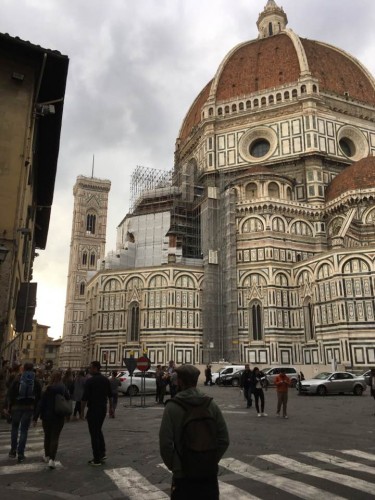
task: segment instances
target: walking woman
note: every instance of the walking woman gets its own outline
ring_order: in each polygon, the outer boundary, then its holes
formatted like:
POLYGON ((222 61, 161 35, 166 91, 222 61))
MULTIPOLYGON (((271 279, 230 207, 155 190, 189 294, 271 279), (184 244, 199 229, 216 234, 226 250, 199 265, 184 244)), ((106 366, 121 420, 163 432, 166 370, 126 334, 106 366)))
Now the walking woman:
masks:
POLYGON ((86 377, 85 376, 84 371, 81 370, 75 378, 73 386, 73 399, 75 403, 73 414, 73 418, 80 419, 84 420, 84 415, 82 415, 81 408, 81 402, 84 390, 84 386, 86 381, 86 377))
POLYGON ((52 470, 56 467, 55 460, 58 447, 59 437, 65 421, 65 417, 55 413, 55 398, 56 394, 61 394, 68 400, 70 399, 70 395, 62 381, 62 373, 59 371, 54 371, 51 376, 50 382, 43 394, 40 405, 40 419, 41 417, 44 433, 44 448, 45 454, 43 461, 47 463, 52 470))
POLYGON ((254 367, 251 374, 253 391, 255 402, 256 409, 258 417, 265 417, 268 415, 264 411, 265 404, 265 400, 263 388, 263 384, 264 374, 260 371, 258 367, 254 367), (261 403, 260 409, 259 407, 259 398, 261 403))

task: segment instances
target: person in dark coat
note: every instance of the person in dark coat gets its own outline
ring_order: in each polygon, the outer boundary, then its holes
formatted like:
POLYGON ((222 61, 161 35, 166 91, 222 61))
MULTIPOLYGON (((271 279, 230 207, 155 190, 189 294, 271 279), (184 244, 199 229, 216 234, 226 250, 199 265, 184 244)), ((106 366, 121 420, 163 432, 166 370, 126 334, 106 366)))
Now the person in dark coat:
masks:
MULTIPOLYGON (((370 372, 370 377, 369 381, 370 389, 370 393, 374 399, 375 401, 375 368, 372 368, 370 372)), ((375 413, 374 414, 375 416, 375 413)))
POLYGON ((85 382, 84 392, 81 403, 81 410, 83 414, 87 403, 88 409, 86 417, 90 434, 93 454, 93 459, 89 460, 88 464, 92 466, 102 466, 106 458, 106 447, 104 438, 102 428, 107 412, 107 401, 109 401, 109 416, 113 417, 113 405, 111 385, 109 379, 100 373, 101 365, 99 361, 93 361, 90 365, 90 372, 92 376, 85 382))
POLYGON ((55 413, 55 398, 56 394, 61 394, 68 400, 70 399, 70 395, 62 381, 62 373, 59 371, 54 371, 51 376, 49 385, 46 388, 42 396, 39 409, 39 415, 41 419, 44 432, 44 453, 43 461, 46 462, 51 469, 55 468, 55 462, 58 446, 59 438, 65 422, 65 417, 55 413))
POLYGON ((247 403, 247 408, 250 408, 252 405, 252 394, 253 390, 252 381, 252 373, 250 369, 250 365, 249 364, 245 364, 245 369, 243 373, 242 374, 240 382, 240 386, 243 391, 244 398, 246 399, 247 403))

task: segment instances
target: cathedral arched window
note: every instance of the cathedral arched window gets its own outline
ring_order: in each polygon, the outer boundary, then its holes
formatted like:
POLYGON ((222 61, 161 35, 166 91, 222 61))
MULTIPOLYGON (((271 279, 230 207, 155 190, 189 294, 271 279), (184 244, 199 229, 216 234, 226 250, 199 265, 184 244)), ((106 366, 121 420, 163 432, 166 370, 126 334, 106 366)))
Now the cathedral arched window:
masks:
POLYGON ((260 341, 263 337, 263 319, 262 317, 263 313, 262 309, 262 305, 260 301, 257 300, 250 303, 249 310, 249 334, 251 339, 255 341, 260 341))
POLYGON ((310 297, 306 297, 303 307, 304 324, 305 336, 306 341, 313 340, 315 339, 314 328, 313 307, 311 303, 311 299, 310 297))
POLYGON ((298 97, 298 94, 297 89, 293 89, 292 94, 292 98, 294 98, 298 97))
POLYGON ((268 99, 269 104, 273 104, 274 102, 274 96, 272 95, 270 95, 268 99))
POLYGON ((284 94, 284 100, 289 100, 290 96, 289 92, 287 90, 284 94))
POLYGON ((255 183, 251 183, 246 186, 245 195, 247 200, 253 199, 258 197, 257 189, 257 185, 255 183))
POLYGON ((244 110, 244 104, 245 103, 241 102, 239 104, 239 110, 242 111, 244 110))
POLYGON ((293 200, 292 199, 292 191, 290 187, 287 187, 286 190, 286 199, 289 201, 293 200))
POLYGON ((307 89, 306 90, 306 85, 302 85, 301 88, 301 92, 302 94, 306 93, 307 89))
POLYGON ((213 116, 214 111, 212 107, 210 108, 209 109, 209 116, 213 116))
POLYGON ((268 194, 270 198, 278 198, 280 197, 280 193, 278 184, 274 182, 270 182, 268 186, 268 194))
POLYGON ((82 265, 86 265, 87 263, 87 252, 84 252, 82 255, 82 265))
POLYGON ((139 342, 140 324, 140 315, 139 306, 138 302, 134 302, 130 304, 129 309, 128 315, 129 319, 129 333, 128 340, 131 342, 139 342))
POLYGON ((285 232, 285 224, 283 219, 279 217, 274 217, 272 220, 272 230, 276 232, 285 232))
POLYGON ((266 97, 262 97, 261 100, 261 104, 262 106, 267 104, 267 100, 266 97))
POLYGON ((94 214, 87 214, 86 225, 86 231, 92 234, 95 234, 96 224, 96 215, 94 214))
POLYGON ((93 267, 95 266, 96 262, 96 257, 94 253, 91 253, 90 258, 90 266, 93 267))
POLYGON ((313 85, 313 92, 316 93, 317 93, 317 86, 315 85, 313 85))
POLYGON ((268 32, 269 36, 272 36, 273 34, 273 27, 271 21, 268 26, 268 32))
POLYGON ((229 114, 230 110, 229 106, 225 106, 225 114, 229 114))
POLYGON ((276 100, 277 102, 281 102, 282 101, 282 97, 281 93, 277 93, 276 96, 276 100))
POLYGON ((218 110, 218 114, 220 117, 223 113, 223 111, 221 107, 219 107, 218 110))
POLYGON ((251 108, 251 101, 249 100, 247 101, 246 102, 246 108, 249 109, 251 108))
POLYGON ((258 99, 254 99, 253 106, 254 107, 259 107, 259 100, 258 99))
POLYGON ((80 294, 81 296, 85 294, 85 284, 86 283, 82 282, 80 284, 80 294))
POLYGON ((236 112, 237 110, 237 106, 238 105, 234 104, 232 106, 232 112, 236 112))

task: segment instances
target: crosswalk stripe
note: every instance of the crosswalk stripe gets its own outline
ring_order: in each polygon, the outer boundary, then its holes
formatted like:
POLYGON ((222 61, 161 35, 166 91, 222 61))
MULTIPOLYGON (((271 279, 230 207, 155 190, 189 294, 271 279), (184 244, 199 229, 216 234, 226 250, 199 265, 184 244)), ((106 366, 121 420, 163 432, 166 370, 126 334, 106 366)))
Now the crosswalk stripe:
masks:
MULTIPOLYGON (((41 459, 44 454, 44 452, 43 448, 38 449, 40 450, 36 450, 30 451, 26 449, 25 454, 27 458, 35 457, 39 456, 41 459)), ((8 453, 4 454, 0 454, 0 459, 5 459, 3 458, 9 459, 8 454, 8 453)))
MULTIPOLYGON (((219 481, 219 486, 220 494, 224 494, 229 497, 235 498, 237 500, 262 500, 258 497, 254 496, 249 493, 235 486, 228 483, 222 482, 224 481, 219 481)), ((158 467, 162 468, 171 473, 164 463, 159 463, 158 467)))
POLYGON ((154 485, 132 468, 126 467, 125 468, 109 469, 104 471, 111 479, 115 484, 119 490, 131 500, 167 500, 171 497, 165 493, 154 485))
MULTIPOLYGON (((21 464, 17 464, 9 466, 0 466, 0 475, 5 475, 23 473, 36 472, 40 472, 48 469, 47 464, 43 463, 33 463, 27 464, 23 463, 21 464)), ((61 462, 55 462, 57 468, 62 467, 61 462)))
POLYGON ((296 472, 323 479, 346 486, 364 492, 372 494, 374 493, 374 485, 366 481, 330 471, 320 469, 311 465, 304 464, 292 459, 276 454, 269 455, 262 455, 258 457, 286 468, 287 468, 296 472))
MULTIPOLYGON (((318 498, 323 498, 326 500, 344 500, 344 498, 327 492, 313 486, 309 485, 264 471, 261 470, 233 458, 225 458, 220 461, 220 465, 229 470, 250 479, 269 485, 287 492, 300 498, 314 500, 318 498)), ((283 458, 278 463, 283 465, 283 458)))
POLYGON ((374 475, 375 473, 375 468, 370 466, 351 461, 343 460, 342 458, 327 454, 318 452, 303 452, 302 454, 323 462, 335 465, 336 466, 348 469, 363 472, 374 475))
POLYGON ((375 461, 375 454, 369 454, 371 453, 364 452, 357 450, 340 450, 341 453, 352 455, 357 457, 372 461, 375 461))

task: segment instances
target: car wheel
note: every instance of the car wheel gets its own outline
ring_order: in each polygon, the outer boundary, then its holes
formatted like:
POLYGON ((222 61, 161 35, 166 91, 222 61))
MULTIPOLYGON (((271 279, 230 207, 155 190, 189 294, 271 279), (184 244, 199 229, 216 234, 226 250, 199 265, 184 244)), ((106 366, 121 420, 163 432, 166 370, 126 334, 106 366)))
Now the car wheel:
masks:
POLYGON ((139 390, 137 386, 133 385, 128 388, 127 393, 130 396, 136 396, 138 394, 139 390))
POLYGON ((325 386, 319 386, 317 389, 317 394, 321 396, 325 396, 327 394, 327 390, 325 386))
POLYGON ((234 387, 238 387, 239 385, 239 380, 237 378, 233 378, 235 379, 232 379, 232 386, 234 387))
POLYGON ((358 385, 355 386, 353 391, 354 395, 359 396, 361 396, 363 392, 363 390, 362 386, 358 385))

